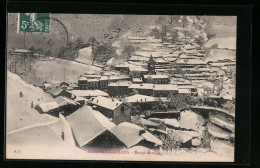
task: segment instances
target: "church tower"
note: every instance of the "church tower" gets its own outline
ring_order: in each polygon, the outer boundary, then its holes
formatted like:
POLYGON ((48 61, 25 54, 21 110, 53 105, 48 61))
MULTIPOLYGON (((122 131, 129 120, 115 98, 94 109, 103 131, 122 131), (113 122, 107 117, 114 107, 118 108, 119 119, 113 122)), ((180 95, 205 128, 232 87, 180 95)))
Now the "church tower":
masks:
POLYGON ((151 54, 149 61, 148 62, 148 66, 149 74, 155 74, 155 62, 151 54))

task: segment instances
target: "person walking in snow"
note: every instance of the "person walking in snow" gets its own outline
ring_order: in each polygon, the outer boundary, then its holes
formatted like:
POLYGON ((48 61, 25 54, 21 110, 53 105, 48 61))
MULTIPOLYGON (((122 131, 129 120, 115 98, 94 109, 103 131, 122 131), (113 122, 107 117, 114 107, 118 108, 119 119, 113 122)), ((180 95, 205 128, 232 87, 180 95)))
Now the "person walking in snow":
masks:
POLYGON ((35 107, 33 105, 33 100, 31 103, 31 108, 35 107))
POLYGON ((19 94, 20 98, 23 97, 23 94, 21 90, 19 94))

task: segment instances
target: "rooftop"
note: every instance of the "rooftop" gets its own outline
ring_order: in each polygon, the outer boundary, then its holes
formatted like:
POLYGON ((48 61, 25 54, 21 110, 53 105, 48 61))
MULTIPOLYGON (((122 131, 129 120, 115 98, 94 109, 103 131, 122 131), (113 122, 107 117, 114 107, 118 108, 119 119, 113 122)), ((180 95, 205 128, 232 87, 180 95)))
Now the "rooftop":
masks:
POLYGON ((168 90, 166 91, 171 90, 178 90, 177 86, 176 85, 166 84, 156 84, 154 88, 154 90, 168 90))
POLYGON ((68 121, 69 122, 74 136, 76 140, 80 147, 84 146, 90 142, 98 136, 107 130, 111 130, 115 125, 114 123, 110 122, 108 118, 107 118, 99 112, 92 109, 91 107, 87 106, 83 106, 83 107, 79 109, 70 115, 66 117, 68 121))
POLYGON ((143 83, 141 84, 132 84, 128 87, 131 89, 151 89, 152 90, 154 86, 154 84, 147 83, 143 83))
POLYGON ((108 97, 108 94, 106 92, 99 90, 71 90, 73 91, 68 91, 73 94, 77 97, 86 97, 90 96, 91 97, 101 96, 108 97))
POLYGON ((129 96, 124 98, 124 101, 128 103, 141 102, 153 102, 157 101, 157 98, 152 96, 148 96, 139 94, 134 94, 136 95, 129 96))
POLYGON ((166 78, 167 79, 170 77, 167 75, 144 75, 144 78, 148 78, 157 79, 166 78))
POLYGON ((189 89, 179 89, 179 93, 184 94, 190 94, 191 93, 189 89))
POLYGON ((119 81, 115 82, 110 82, 109 81, 108 86, 124 86, 129 87, 127 86, 131 85, 132 82, 128 81, 119 81))
POLYGON ((107 109, 113 110, 117 108, 118 106, 122 104, 122 102, 114 99, 112 98, 108 98, 100 96, 94 98, 92 98, 92 102, 91 103, 95 105, 103 107, 107 109))
POLYGON ((191 64, 207 64, 203 61, 198 59, 189 59, 183 60, 185 59, 179 59, 181 60, 177 60, 176 63, 179 64, 188 64, 186 65, 191 64))

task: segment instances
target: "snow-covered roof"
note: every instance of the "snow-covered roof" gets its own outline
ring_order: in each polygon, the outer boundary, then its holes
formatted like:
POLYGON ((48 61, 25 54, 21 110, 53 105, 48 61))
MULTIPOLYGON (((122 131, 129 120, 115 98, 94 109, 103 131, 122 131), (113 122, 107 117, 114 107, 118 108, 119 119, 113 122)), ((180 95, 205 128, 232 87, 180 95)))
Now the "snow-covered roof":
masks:
POLYGON ((139 131, 144 130, 144 129, 138 126, 127 122, 123 122, 116 126, 117 127, 112 128, 111 132, 121 141, 125 144, 128 148, 133 146, 140 142, 140 141, 144 139, 145 138, 139 135, 139 131))
POLYGON ((108 97, 108 94, 106 92, 99 90, 71 90, 73 91, 68 91, 73 94, 77 97, 86 97, 90 96, 91 97, 101 96, 108 97))
POLYGON ((174 135, 174 139, 177 141, 179 141, 183 143, 185 143, 195 137, 198 137, 199 135, 200 134, 193 131, 186 131, 176 130, 172 130, 172 134, 174 135))
POLYGON ((100 80, 108 80, 109 78, 109 76, 101 76, 100 80))
POLYGON ((78 103, 73 100, 66 97, 60 96, 56 98, 55 97, 55 102, 57 102, 59 106, 64 106, 69 104, 74 105, 79 105, 79 103, 78 103))
POLYGON ((187 59, 186 61, 183 59, 179 59, 181 60, 177 60, 176 63, 179 64, 187 64, 185 65, 192 64, 206 64, 205 61, 200 60, 196 59, 192 59, 191 61, 191 59, 187 59))
POLYGON ((129 96, 124 98, 124 101, 128 103, 139 102, 153 102, 157 101, 157 98, 152 96, 148 96, 139 94, 134 94, 136 95, 129 96))
POLYGON ((198 47, 196 46, 191 45, 187 44, 189 45, 184 45, 184 47, 186 50, 190 50, 195 49, 198 47))
POLYGON ((66 117, 68 121, 69 122, 74 136, 76 140, 80 147, 84 146, 90 142, 98 136, 107 130, 111 130, 115 125, 115 124, 109 121, 109 119, 99 112, 92 109, 91 107, 87 106, 83 106, 83 107, 79 109, 70 115, 66 117))
POLYGON ((172 90, 178 90, 178 89, 176 85, 168 84, 156 84, 154 90, 165 90, 167 91, 172 90))
POLYGON ((157 122, 156 122, 142 118, 136 123, 143 125, 143 126, 152 127, 158 127, 160 124, 157 122))
POLYGON ((196 56, 192 56, 183 54, 179 57, 182 59, 198 59, 198 57, 196 56))
POLYGON ((154 88, 154 84, 147 83, 144 83, 140 84, 132 84, 128 87, 131 89, 153 89, 154 88))
POLYGON ((51 110, 53 110, 59 108, 58 102, 57 104, 54 100, 53 102, 48 102, 39 104, 39 106, 44 113, 49 112, 51 110))
POLYGON ((196 89, 197 87, 193 85, 182 85, 178 86, 178 89, 196 89))
POLYGON ((112 128, 111 132, 121 141, 129 148, 135 145, 141 141, 144 140, 151 142, 157 145, 162 145, 162 141, 157 138, 153 135, 147 131, 146 131, 142 128, 138 126, 127 122, 124 122, 120 124, 113 128, 112 128), (143 130, 144 132, 144 133, 140 135, 140 131, 143 130))
POLYGON ((84 74, 83 76, 87 77, 88 78, 100 78, 101 75, 99 74, 84 74))
POLYGON ((231 136, 231 134, 216 126, 212 124, 211 123, 208 127, 208 130, 209 134, 210 134, 215 137, 221 138, 229 140, 231 136))
POLYGON ((154 61, 157 63, 167 63, 167 61, 162 58, 158 58, 154 61))
POLYGON ((52 95, 57 96, 58 95, 62 92, 68 92, 64 90, 59 87, 57 88, 51 88, 46 91, 47 92, 51 94, 52 95))
POLYGON ((142 82, 142 78, 132 78, 132 81, 135 82, 142 82))
POLYGON ((86 81, 91 82, 99 82, 99 79, 89 79, 86 81))
POLYGON ((163 145, 163 142, 155 136, 150 133, 151 132, 146 131, 146 132, 141 135, 146 139, 144 140, 146 140, 153 143, 157 145, 163 145))
POLYGON ((82 76, 77 79, 79 80, 86 80, 84 81, 89 80, 86 78, 88 77, 82 76))
POLYGON ((42 103, 38 105, 42 111, 42 112, 46 113, 52 110, 54 110, 60 107, 67 105, 73 105, 75 106, 79 104, 71 99, 64 97, 60 96, 56 98, 53 100, 55 101, 42 103))
POLYGON ((190 94, 191 93, 189 89, 180 89, 179 87, 179 93, 184 94, 190 94))
POLYGON ((126 79, 130 79, 130 76, 126 75, 113 75, 109 76, 108 80, 115 80, 126 79))
POLYGON ((100 96, 93 98, 92 102, 91 103, 97 106, 99 106, 103 107, 107 109, 113 110, 115 109, 122 104, 122 102, 114 99, 112 98, 108 98, 100 96))
POLYGON ((131 85, 132 82, 128 81, 118 81, 116 82, 110 82, 109 81, 108 86, 118 86, 116 87, 120 86, 124 86, 129 87, 127 86, 131 85))
POLYGON ((140 66, 129 66, 130 73, 131 72, 148 72, 148 70, 140 66))
POLYGON ((170 77, 167 75, 144 75, 145 80, 146 78, 159 79, 164 78, 168 79, 170 77))

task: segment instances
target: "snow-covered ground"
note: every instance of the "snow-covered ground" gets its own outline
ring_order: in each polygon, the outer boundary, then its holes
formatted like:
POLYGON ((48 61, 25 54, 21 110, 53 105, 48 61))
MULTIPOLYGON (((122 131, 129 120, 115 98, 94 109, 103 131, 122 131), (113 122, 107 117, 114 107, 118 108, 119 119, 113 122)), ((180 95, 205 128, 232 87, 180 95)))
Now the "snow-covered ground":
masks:
POLYGON ((39 103, 45 102, 53 100, 53 98, 48 94, 42 91, 42 89, 33 86, 25 82, 18 76, 8 71, 7 74, 7 84, 6 117, 6 130, 7 132, 37 123, 38 124, 57 120, 57 118, 51 116, 46 114, 40 114, 35 110, 31 108, 31 103, 32 101, 34 106, 39 103), (19 96, 20 90, 23 94, 23 98, 19 96))
POLYGON ((92 48, 90 47, 85 47, 87 48, 80 49, 78 53, 78 58, 75 60, 78 62, 84 63, 85 64, 90 65, 92 64, 92 60, 91 56, 92 52, 92 48))
POLYGON ((43 81, 52 80, 65 81, 77 83, 78 81, 78 77, 86 72, 91 73, 99 72, 102 70, 101 69, 95 66, 87 65, 73 61, 65 60, 61 60, 57 58, 57 59, 49 61, 45 61, 37 60, 35 64, 33 66, 32 71, 28 72, 27 76, 23 76, 24 80, 33 84, 39 84, 45 82, 43 81), (33 78, 37 76, 37 79, 41 78, 41 80, 39 81, 35 81, 37 80, 33 78))

